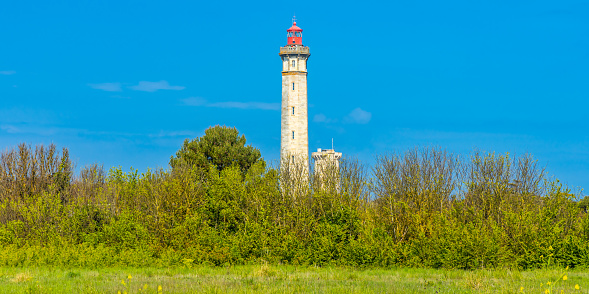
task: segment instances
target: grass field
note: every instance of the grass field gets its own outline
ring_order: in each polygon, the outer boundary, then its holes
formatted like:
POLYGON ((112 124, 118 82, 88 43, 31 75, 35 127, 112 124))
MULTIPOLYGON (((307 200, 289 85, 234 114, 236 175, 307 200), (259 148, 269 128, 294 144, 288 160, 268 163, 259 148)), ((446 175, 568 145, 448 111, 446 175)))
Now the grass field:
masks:
POLYGON ((259 265, 216 267, 199 266, 192 268, 117 268, 85 269, 35 268, 0 268, 0 292, 5 293, 119 293, 217 293, 416 293, 523 293, 544 293, 552 287, 551 293, 589 293, 589 272, 558 269, 535 270, 531 271, 489 270, 464 271, 460 270, 412 269, 358 269, 338 267, 306 267, 259 265), (575 289, 575 285, 579 285, 579 289, 575 289), (568 276, 563 281, 563 275, 568 276))

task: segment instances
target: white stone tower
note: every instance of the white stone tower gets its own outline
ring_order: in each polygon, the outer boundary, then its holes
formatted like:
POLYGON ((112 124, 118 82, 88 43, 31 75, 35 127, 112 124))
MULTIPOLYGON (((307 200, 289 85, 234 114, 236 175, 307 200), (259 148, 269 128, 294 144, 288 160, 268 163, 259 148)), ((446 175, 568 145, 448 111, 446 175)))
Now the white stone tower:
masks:
POLYGON ((282 105, 281 128, 281 161, 283 165, 286 160, 293 163, 300 163, 305 165, 305 168, 308 172, 308 161, 309 157, 308 144, 308 127, 307 92, 307 61, 310 55, 309 48, 302 45, 302 29, 296 26, 296 22, 293 21, 292 27, 287 30, 287 45, 280 48, 280 54, 282 61, 282 105))

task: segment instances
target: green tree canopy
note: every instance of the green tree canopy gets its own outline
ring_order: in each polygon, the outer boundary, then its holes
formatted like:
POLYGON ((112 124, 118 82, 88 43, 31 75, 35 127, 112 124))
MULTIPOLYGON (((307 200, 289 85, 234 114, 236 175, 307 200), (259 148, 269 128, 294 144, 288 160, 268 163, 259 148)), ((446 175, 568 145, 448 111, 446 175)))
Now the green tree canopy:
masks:
POLYGON ((589 208, 589 196, 586 196, 578 202, 578 207, 585 212, 588 212, 589 208))
POLYGON ((198 137, 192 140, 186 139, 182 147, 175 155, 171 157, 170 164, 172 168, 183 165, 196 166, 206 169, 211 164, 215 165, 219 171, 236 164, 240 168, 242 172, 245 172, 255 163, 262 160, 260 151, 250 145, 246 146, 246 139, 244 135, 240 136, 237 129, 218 125, 205 130, 205 135, 199 138, 198 137))

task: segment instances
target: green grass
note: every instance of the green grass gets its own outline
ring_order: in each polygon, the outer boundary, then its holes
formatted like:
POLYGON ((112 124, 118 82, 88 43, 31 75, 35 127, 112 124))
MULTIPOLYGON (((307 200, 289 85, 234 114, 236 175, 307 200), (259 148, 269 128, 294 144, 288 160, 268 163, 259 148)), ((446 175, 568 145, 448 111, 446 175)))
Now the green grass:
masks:
POLYGON ((8 267, 0 268, 0 288, 2 293, 118 293, 158 293, 158 286, 162 287, 161 293, 193 293, 197 292, 212 293, 301 293, 309 292, 324 293, 519 293, 522 286, 525 293, 544 293, 547 288, 546 282, 551 281, 554 286, 553 293, 589 293, 589 273, 585 271, 567 271, 567 281, 562 280, 564 269, 533 270, 529 271, 495 270, 479 270, 473 271, 422 269, 359 269, 339 267, 311 267, 256 265, 244 266, 218 267, 197 266, 193 268, 108 268, 95 269, 23 268, 8 267), (575 290, 575 284, 580 285, 580 290, 575 290))

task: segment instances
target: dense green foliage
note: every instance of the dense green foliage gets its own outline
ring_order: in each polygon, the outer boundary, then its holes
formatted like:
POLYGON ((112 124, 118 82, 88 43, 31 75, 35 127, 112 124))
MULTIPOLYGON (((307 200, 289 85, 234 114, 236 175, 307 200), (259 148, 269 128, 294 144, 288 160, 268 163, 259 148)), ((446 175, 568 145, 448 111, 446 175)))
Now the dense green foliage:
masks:
POLYGON ((58 155, 53 147, 32 152, 25 144, 4 154, 0 163, 0 265, 135 266, 182 264, 242 264, 265 261, 271 263, 368 266, 400 266, 446 268, 491 268, 504 266, 525 269, 556 265, 575 267, 589 267, 589 218, 585 210, 580 208, 575 197, 557 181, 549 181, 531 157, 475 153, 469 158, 462 159, 439 149, 414 149, 401 154, 380 155, 371 170, 354 160, 343 160, 339 170, 326 170, 323 177, 293 178, 293 174, 266 167, 263 161, 257 161, 245 172, 237 165, 225 166, 220 171, 214 162, 207 167, 179 165, 170 170, 150 170, 141 174, 134 170, 127 172, 115 167, 106 173, 97 165, 83 168, 78 176, 72 175, 66 149, 58 155), (327 185, 321 181, 338 176, 339 184, 327 185))
POLYGON ((170 165, 174 168, 181 166, 198 167, 202 169, 207 170, 210 164, 216 166, 219 170, 236 165, 245 173, 252 165, 261 160, 261 155, 259 150, 250 145, 246 146, 246 139, 244 135, 239 136, 237 129, 218 125, 207 129, 204 136, 190 140, 186 139, 181 148, 170 160, 170 165))

